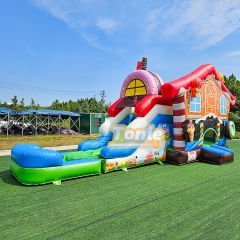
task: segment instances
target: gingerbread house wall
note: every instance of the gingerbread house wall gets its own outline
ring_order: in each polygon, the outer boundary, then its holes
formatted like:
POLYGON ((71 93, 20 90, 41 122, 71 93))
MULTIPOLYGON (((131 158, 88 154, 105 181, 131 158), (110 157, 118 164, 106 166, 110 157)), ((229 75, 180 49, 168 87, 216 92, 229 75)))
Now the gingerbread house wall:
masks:
POLYGON ((221 114, 220 109, 220 100, 221 96, 224 96, 220 89, 217 86, 214 80, 214 75, 210 75, 203 81, 202 86, 199 90, 201 106, 200 108, 200 112, 191 112, 190 109, 191 95, 191 91, 188 91, 185 95, 185 107, 186 105, 185 114, 186 118, 196 119, 204 116, 210 113, 213 113, 221 119, 228 119, 228 116, 230 107, 230 103, 225 97, 226 101, 226 114, 221 114))

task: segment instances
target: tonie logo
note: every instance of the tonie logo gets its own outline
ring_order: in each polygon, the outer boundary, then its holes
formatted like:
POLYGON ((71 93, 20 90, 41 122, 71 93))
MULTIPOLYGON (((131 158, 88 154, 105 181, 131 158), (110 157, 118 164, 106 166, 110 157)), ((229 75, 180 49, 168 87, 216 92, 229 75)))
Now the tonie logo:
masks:
POLYGON ((155 128, 155 125, 150 124, 145 128, 128 128, 127 125, 123 125, 119 124, 121 125, 113 125, 111 129, 113 133, 113 140, 108 143, 108 147, 111 148, 134 148, 138 147, 145 148, 155 148, 155 149, 163 147, 164 139, 164 135, 165 131, 163 129, 159 128, 155 128))

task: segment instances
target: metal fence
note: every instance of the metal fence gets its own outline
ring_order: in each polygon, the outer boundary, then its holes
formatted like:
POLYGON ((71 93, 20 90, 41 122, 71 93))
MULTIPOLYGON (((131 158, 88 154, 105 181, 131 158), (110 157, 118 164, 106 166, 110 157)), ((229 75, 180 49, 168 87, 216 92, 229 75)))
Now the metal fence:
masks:
POLYGON ((10 112, 7 114, 0 113, 0 134, 3 134, 7 136, 11 134, 18 134, 23 136, 28 135, 52 134, 60 133, 67 134, 72 134, 80 132, 80 116, 54 115, 46 115, 38 114, 34 113, 25 115, 23 114, 11 114, 10 112), (71 129, 74 128, 74 131, 71 129))

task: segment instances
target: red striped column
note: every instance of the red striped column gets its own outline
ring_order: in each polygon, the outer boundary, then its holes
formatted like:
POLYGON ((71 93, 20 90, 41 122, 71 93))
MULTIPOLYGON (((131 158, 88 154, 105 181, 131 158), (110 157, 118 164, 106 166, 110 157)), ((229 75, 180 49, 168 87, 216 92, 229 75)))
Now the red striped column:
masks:
POLYGON ((183 130, 183 124, 185 120, 185 110, 184 95, 180 96, 178 96, 173 99, 173 136, 173 146, 174 150, 185 150, 185 140, 183 130))

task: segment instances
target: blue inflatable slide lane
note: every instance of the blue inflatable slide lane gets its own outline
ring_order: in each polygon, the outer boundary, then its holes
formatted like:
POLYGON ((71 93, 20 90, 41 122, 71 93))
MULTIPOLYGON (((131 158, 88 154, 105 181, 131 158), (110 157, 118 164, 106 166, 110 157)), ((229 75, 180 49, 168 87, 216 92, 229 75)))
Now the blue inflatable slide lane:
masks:
MULTIPOLYGON (((110 148, 106 145, 102 148, 101 155, 102 157, 108 159, 110 159, 122 157, 127 157, 136 152, 137 148, 124 148, 126 147, 120 148, 110 148)), ((171 123, 173 120, 171 115, 158 114, 158 115, 154 117, 154 119, 149 123, 157 128, 160 123, 171 123)))
POLYGON ((203 146, 201 152, 201 161, 203 161, 221 165, 235 161, 234 160, 234 151, 231 149, 212 144, 213 145, 207 146, 203 146))
MULTIPOLYGON (((114 133, 110 132, 105 136, 101 136, 96 140, 90 140, 82 142, 78 145, 78 151, 84 151, 97 149, 101 148, 105 146, 107 146, 108 142, 112 140, 113 136, 113 134, 114 133)), ((125 124, 127 125, 135 119, 135 115, 131 114, 128 114, 123 120, 118 123, 121 124, 125 124)))

